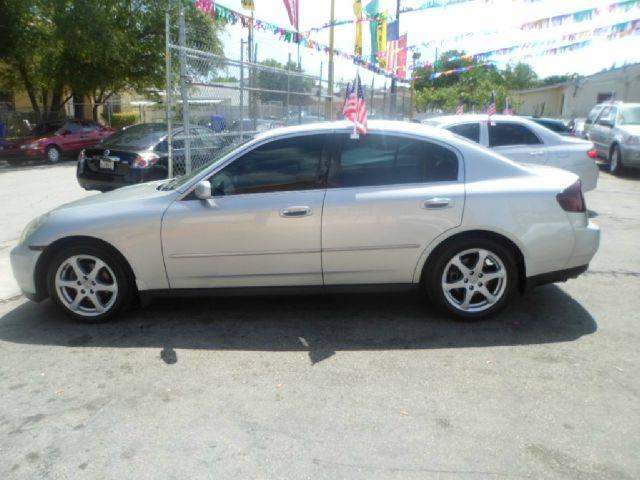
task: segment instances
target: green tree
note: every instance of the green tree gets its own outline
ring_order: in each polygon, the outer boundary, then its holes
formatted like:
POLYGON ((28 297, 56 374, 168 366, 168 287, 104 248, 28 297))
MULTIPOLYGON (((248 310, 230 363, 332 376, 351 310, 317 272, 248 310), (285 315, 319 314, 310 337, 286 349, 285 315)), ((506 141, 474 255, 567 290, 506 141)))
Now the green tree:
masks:
POLYGON ((295 95, 295 93, 308 93, 313 91, 314 83, 311 78, 302 77, 298 75, 288 75, 286 71, 300 73, 304 73, 303 69, 300 72, 297 65, 294 61, 289 61, 284 65, 274 59, 268 59, 259 63, 270 69, 260 69, 257 76, 258 80, 258 87, 262 90, 259 94, 260 98, 263 102, 274 101, 282 102, 284 105, 287 101, 287 91, 291 92, 289 95, 289 103, 293 105, 300 105, 304 103, 304 95, 295 95))
POLYGON ((0 29, 3 39, 0 49, 0 86, 25 90, 38 117, 43 120, 55 117, 73 94, 90 97, 94 105, 94 117, 97 117, 97 107, 113 95, 126 89, 142 92, 148 89, 162 89, 165 82, 165 13, 170 12, 172 25, 177 26, 178 6, 184 7, 188 29, 199 42, 206 44, 209 52, 220 53, 222 49, 218 36, 220 25, 211 21, 188 0, 103 0, 99 2, 76 0, 0 0, 0 29))

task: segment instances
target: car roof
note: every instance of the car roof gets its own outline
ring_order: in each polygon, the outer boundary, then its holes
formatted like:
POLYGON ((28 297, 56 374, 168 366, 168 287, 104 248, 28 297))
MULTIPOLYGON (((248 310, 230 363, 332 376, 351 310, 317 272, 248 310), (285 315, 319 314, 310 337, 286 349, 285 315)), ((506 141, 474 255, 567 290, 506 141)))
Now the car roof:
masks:
MULTIPOLYGON (((451 132, 427 125, 410 122, 386 120, 372 120, 368 122, 368 130, 372 133, 383 133, 406 134, 421 136, 427 135, 432 138, 439 138, 443 140, 450 141, 455 137, 451 132)), ((293 134, 316 133, 330 133, 336 131, 343 131, 347 133, 355 128, 353 122, 342 120, 330 122, 329 121, 305 124, 280 127, 261 133, 255 137, 257 139, 268 138, 275 136, 293 134)))

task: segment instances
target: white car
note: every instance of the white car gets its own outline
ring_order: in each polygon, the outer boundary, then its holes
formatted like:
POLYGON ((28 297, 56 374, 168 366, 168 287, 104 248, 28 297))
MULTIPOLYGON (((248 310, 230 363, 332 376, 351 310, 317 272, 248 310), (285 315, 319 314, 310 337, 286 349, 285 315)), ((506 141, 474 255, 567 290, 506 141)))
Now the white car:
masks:
POLYGON ((421 123, 449 130, 468 139, 487 147, 516 162, 546 165, 571 171, 580 177, 583 191, 589 191, 596 188, 599 172, 596 162, 597 152, 592 142, 568 136, 562 136, 528 119, 516 116, 498 115, 493 116, 495 125, 490 125, 487 114, 465 114, 433 117, 425 120, 421 123))
POLYGON ((370 121, 368 134, 352 139, 353 126, 347 122, 311 124, 272 130, 212 158, 210 164, 184 177, 129 186, 64 205, 30 222, 10 256, 14 275, 26 297, 38 301, 50 296, 67 315, 84 322, 101 322, 123 311, 138 296, 144 305, 150 296, 172 294, 351 291, 355 288, 420 289, 430 297, 434 305, 458 317, 474 319, 494 314, 506 306, 518 290, 575 277, 586 270, 599 245, 599 228, 589 221, 578 177, 568 172, 542 167, 524 167, 449 132, 417 124, 370 121))

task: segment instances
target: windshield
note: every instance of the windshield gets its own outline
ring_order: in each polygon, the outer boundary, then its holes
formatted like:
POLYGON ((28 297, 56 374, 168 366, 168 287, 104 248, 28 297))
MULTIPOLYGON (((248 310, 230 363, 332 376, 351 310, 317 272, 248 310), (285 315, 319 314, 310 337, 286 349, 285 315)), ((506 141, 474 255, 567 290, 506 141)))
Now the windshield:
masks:
POLYGON ((55 132, 63 126, 63 123, 52 123, 48 124, 38 124, 33 127, 31 131, 31 135, 38 136, 50 134, 55 132))
POLYGON ((632 107, 621 107, 619 115, 619 125, 640 125, 640 106, 634 106, 632 107))
POLYGON ((178 177, 174 177, 160 186, 160 190, 172 190, 180 187, 188 182, 213 165, 225 160, 227 156, 238 148, 252 140, 252 137, 229 144, 216 152, 207 163, 188 174, 178 177))
POLYGON ((118 147, 139 150, 144 150, 153 146, 167 135, 167 127, 163 124, 137 124, 119 131, 110 136, 103 141, 103 145, 111 148, 118 147))

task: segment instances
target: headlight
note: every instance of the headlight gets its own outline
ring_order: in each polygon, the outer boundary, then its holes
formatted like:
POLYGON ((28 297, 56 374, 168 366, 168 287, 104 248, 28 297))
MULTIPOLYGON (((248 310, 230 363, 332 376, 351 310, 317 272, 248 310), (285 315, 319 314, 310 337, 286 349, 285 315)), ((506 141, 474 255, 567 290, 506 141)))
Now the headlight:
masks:
POLYGON ((25 144, 20 146, 20 149, 38 149, 39 147, 38 143, 28 143, 30 144, 25 144))
POLYGON ((24 229, 21 235, 19 240, 19 244, 23 244, 44 222, 48 216, 48 214, 44 214, 37 217, 30 221, 24 229))

